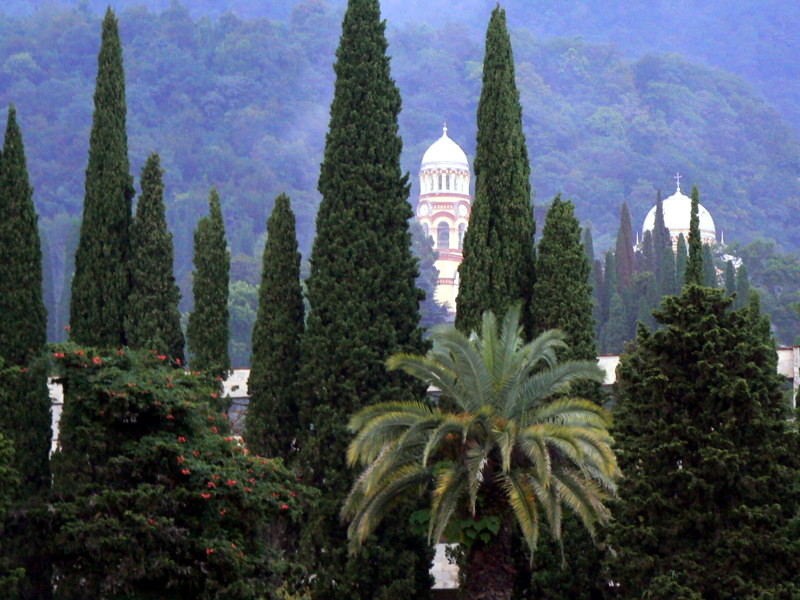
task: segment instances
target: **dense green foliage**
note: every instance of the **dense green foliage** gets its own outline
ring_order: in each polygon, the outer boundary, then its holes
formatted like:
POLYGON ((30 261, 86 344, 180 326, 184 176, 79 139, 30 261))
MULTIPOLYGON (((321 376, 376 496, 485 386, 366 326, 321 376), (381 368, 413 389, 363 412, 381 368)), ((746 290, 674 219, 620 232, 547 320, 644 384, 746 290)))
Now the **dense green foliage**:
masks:
POLYGON ((473 170, 476 184, 469 226, 464 237, 463 261, 459 267, 460 284, 457 300, 456 326, 466 333, 478 328, 482 313, 487 310, 503 315, 514 302, 522 301, 523 321, 529 336, 533 331, 531 316, 531 296, 535 270, 534 232, 535 225, 531 203, 530 168, 526 142, 522 127, 522 112, 515 77, 514 58, 504 12, 498 5, 493 12, 487 29, 481 93, 477 115, 477 144, 473 170))
POLYGON ((300 342, 304 327, 304 308, 300 277, 300 255, 297 249, 295 219, 288 196, 282 195, 277 198, 267 224, 267 237, 264 253, 257 314, 252 336, 253 353, 248 384, 249 400, 245 436, 249 446, 253 451, 265 456, 290 457, 300 431, 297 376, 300 362, 300 342))
POLYGON ((159 155, 151 154, 143 169, 141 179, 141 192, 131 230, 131 259, 130 263, 131 287, 125 327, 130 348, 152 350, 178 360, 178 364, 182 364, 184 357, 184 338, 181 326, 179 309, 180 293, 173 274, 173 253, 172 236, 167 227, 163 197, 162 173, 159 155))
MULTIPOLYGON (((17 473, 13 466, 14 451, 12 442, 6 438, 0 432, 0 523, 5 522, 7 512, 12 502, 16 487, 19 482, 17 473)), ((9 563, 7 558, 8 554, 6 533, 1 526, 0 531, 3 535, 0 542, 0 587, 9 598, 15 597, 20 579, 25 574, 22 567, 12 567, 9 563)), ((0 380, 0 396, 5 391, 2 386, 4 382, 0 380)), ((0 379, 2 377, 2 359, 0 359, 0 379)))
POLYGON ((223 379, 231 368, 228 349, 229 328, 228 293, 230 270, 230 258, 218 192, 212 187, 209 197, 209 214, 201 218, 196 229, 194 239, 194 259, 193 286, 194 309, 189 316, 187 328, 187 341, 192 369, 208 372, 223 379))
POLYGON ((50 597, 48 560, 42 547, 48 535, 42 530, 43 522, 33 515, 46 497, 50 484, 49 452, 52 434, 46 366, 38 358, 43 351, 46 340, 47 317, 42 294, 42 257, 36 212, 32 198, 21 131, 17 123, 15 109, 10 106, 0 166, 0 368, 3 363, 16 368, 5 372, 0 383, 0 434, 6 442, 13 443, 15 454, 14 470, 18 478, 17 485, 6 494, 11 510, 8 519, 3 518, 5 511, 0 511, 0 526, 3 530, 4 543, 0 549, 0 563, 13 571, 24 567, 26 573, 18 588, 22 598, 35 598, 43 600, 50 597))
POLYGON ((293 577, 295 548, 287 547, 283 532, 297 523, 309 492, 278 460, 252 456, 232 434, 226 414, 220 412, 216 381, 175 368, 168 358, 147 351, 102 353, 70 345, 55 348, 56 367, 65 392, 59 452, 53 457, 56 517, 53 549, 56 568, 56 597, 60 600, 96 599, 260 599, 273 596, 275 588, 293 577))
POLYGON ((776 366, 776 356, 764 318, 749 309, 733 311, 723 291, 686 284, 682 296, 667 298, 656 316, 664 328, 652 334, 640 327, 635 350, 623 357, 619 368, 618 401, 615 413, 615 436, 621 469, 627 475, 620 485, 620 497, 626 499, 613 508, 615 518, 609 540, 614 554, 608 565, 610 578, 620 584, 614 598, 715 599, 740 598, 798 598, 800 583, 795 565, 800 559, 800 541, 789 525, 800 509, 798 433, 789 421, 776 366))
POLYGON ((684 285, 705 285, 705 280, 704 273, 702 243, 699 228, 699 194, 697 186, 693 186, 691 194, 691 206, 690 227, 688 239, 688 257, 684 279, 684 285))
POLYGON ((434 544, 444 536, 461 544, 464 553, 462 597, 468 600, 511 600, 514 589, 515 573, 512 539, 516 522, 529 552, 535 551, 544 523, 554 539, 561 539, 562 504, 577 516, 584 527, 592 532, 610 516, 603 502, 613 494, 618 471, 609 433, 610 414, 589 400, 560 396, 575 381, 585 377, 598 381, 603 377, 594 360, 558 362, 556 353, 564 348, 564 335, 550 329, 528 344, 524 342, 518 304, 498 323, 492 312, 485 311, 479 331, 469 337, 451 325, 435 329, 432 349, 425 355, 396 354, 387 361, 389 369, 402 369, 427 385, 440 389, 442 402, 386 402, 363 409, 351 418, 349 429, 356 435, 347 452, 350 465, 365 468, 353 486, 341 514, 351 521, 348 533, 351 548, 358 550, 382 519, 392 512, 396 497, 429 495, 428 540, 434 544))
POLYGON ((630 212, 627 203, 623 203, 620 213, 620 221, 616 239, 615 252, 615 264, 616 272, 617 290, 621 293, 629 288, 633 276, 636 268, 633 232, 630 212))
POLYGON ((70 338, 79 343, 104 347, 124 346, 127 340, 124 328, 124 320, 130 288, 129 274, 131 203, 134 192, 128 157, 126 122, 127 111, 121 42, 116 17, 109 7, 103 22, 101 48, 98 56, 93 119, 89 144, 89 162, 86 169, 84 202, 80 239, 76 254, 70 308, 70 338))
POLYGON ((335 66, 336 82, 318 187, 322 195, 307 286, 310 311, 302 346, 303 360, 300 377, 304 388, 302 408, 303 430, 298 468, 304 472, 304 478, 322 490, 320 505, 306 524, 304 534, 315 599, 427 598, 430 592, 429 555, 422 539, 408 532, 407 507, 397 507, 394 522, 382 530, 368 557, 347 557, 346 528, 340 521, 339 510, 352 480, 344 459, 349 438, 347 422, 351 414, 367 405, 384 400, 411 400, 425 393, 400 374, 385 372, 384 361, 395 352, 420 352, 423 348, 418 309, 421 292, 415 285, 417 263, 410 251, 408 182, 400 167, 401 140, 396 122, 401 106, 400 92, 391 77, 386 38, 377 0, 350 0, 343 22, 335 66))

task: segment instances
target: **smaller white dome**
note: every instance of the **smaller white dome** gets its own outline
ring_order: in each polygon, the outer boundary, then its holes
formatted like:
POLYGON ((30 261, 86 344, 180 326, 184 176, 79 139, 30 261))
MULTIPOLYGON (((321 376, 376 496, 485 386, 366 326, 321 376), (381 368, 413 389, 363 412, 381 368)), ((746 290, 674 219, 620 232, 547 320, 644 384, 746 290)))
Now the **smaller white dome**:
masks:
POLYGON ((421 169, 440 167, 452 167, 469 170, 469 164, 466 155, 459 145, 447 136, 447 128, 445 124, 442 136, 430 146, 423 156, 421 164, 421 169))
MULTIPOLYGON (((691 210, 691 198, 684 195, 678 187, 675 193, 662 201, 665 225, 672 235, 685 234, 690 230, 691 210)), ((715 224, 709 211, 699 204, 698 210, 700 234, 703 239, 716 240, 715 224)), ((642 227, 642 233, 654 230, 655 222, 656 205, 647 214, 642 227)))

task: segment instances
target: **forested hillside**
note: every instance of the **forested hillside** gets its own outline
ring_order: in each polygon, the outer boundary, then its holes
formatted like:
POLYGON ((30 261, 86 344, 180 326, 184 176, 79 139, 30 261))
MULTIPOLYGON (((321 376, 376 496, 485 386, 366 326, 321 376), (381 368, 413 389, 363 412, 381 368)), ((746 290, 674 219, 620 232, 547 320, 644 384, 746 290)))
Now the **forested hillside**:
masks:
MULTIPOLYGON (((535 2, 508 8, 539 222, 543 222, 543 208, 558 191, 575 202, 577 218, 592 225, 596 249, 601 252, 613 243, 620 203, 627 200, 637 229, 659 189, 671 191, 676 170, 698 186, 726 240, 747 243, 761 237, 774 239, 780 251, 800 250, 800 229, 784 227, 800 209, 800 146, 789 124, 738 76, 694 64, 675 54, 652 54, 632 59, 627 45, 591 43, 580 39, 543 37, 549 31, 563 33, 551 8, 533 19, 535 2)), ((168 217, 175 236, 176 274, 187 298, 192 232, 212 184, 219 188, 234 260, 233 270, 256 271, 260 252, 267 215, 277 194, 286 191, 296 212, 300 250, 308 256, 318 198, 316 187, 332 91, 334 50, 341 20, 341 2, 308 1, 291 3, 197 2, 190 10, 172 2, 161 12, 118 2, 127 83, 129 143, 133 175, 137 175, 150 151, 161 153, 168 217), (218 15, 221 6, 242 11, 251 21, 229 13, 218 15), (218 9, 212 16, 199 16, 202 6, 218 9)), ((53 2, 31 14, 21 10, 30 4, 7 2, 0 20, 0 105, 15 102, 25 139, 35 199, 49 247, 51 280, 49 304, 55 307, 70 263, 83 196, 100 19, 93 2, 65 7, 53 2)), ((475 143, 475 118, 486 16, 476 14, 485 2, 462 2, 449 16, 436 1, 430 3, 430 24, 401 20, 394 2, 384 2, 388 18, 392 71, 404 99, 400 122, 404 144, 403 165, 415 176, 424 149, 438 137, 446 120, 451 135, 472 156, 475 143), (477 20, 468 27, 451 22, 474 13, 477 20)), ((662 45, 654 37, 652 49, 686 49, 679 43, 662 45)))

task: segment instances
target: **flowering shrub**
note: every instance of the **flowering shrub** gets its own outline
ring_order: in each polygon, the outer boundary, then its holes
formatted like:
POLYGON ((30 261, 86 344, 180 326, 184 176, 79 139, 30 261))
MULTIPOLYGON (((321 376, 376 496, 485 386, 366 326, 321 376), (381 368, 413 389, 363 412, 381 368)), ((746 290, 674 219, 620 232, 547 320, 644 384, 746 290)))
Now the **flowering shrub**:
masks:
POLYGON ((158 355, 126 351, 99 354, 92 349, 61 345, 53 354, 65 393, 59 450, 53 457, 54 486, 57 493, 55 550, 57 594, 60 598, 221 598, 240 600, 272 597, 274 590, 295 576, 293 532, 313 491, 300 483, 279 461, 250 455, 244 443, 231 435, 228 419, 211 402, 219 383, 175 368, 158 355))

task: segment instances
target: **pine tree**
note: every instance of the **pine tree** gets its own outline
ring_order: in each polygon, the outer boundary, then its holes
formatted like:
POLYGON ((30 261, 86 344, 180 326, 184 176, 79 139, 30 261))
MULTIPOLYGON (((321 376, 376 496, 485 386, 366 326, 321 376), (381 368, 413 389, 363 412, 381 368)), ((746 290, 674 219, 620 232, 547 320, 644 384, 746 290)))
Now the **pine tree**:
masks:
POLYGON ((129 170, 127 143, 125 86, 121 46, 116 18, 109 7, 104 19, 94 100, 95 107, 89 145, 89 161, 86 171, 84 204, 79 245, 76 253, 70 309, 71 339, 82 344, 113 347, 127 344, 124 321, 130 287, 128 264, 130 251, 131 202, 134 194, 133 182, 129 170))
POLYGON ((228 352, 229 323, 228 300, 228 291, 230 272, 230 254, 227 247, 224 223, 217 189, 211 188, 209 201, 210 213, 199 220, 194 236, 194 260, 193 285, 194 309, 189 316, 187 331, 188 349, 191 355, 190 364, 194 370, 206 371, 218 377, 225 378, 230 370, 230 362, 228 352))
POLYGON ((158 154, 154 153, 148 157, 141 176, 142 191, 131 230, 131 261, 130 266, 132 286, 126 319, 126 331, 130 347, 152 350, 176 360, 177 364, 182 364, 184 357, 184 337, 181 329, 179 309, 180 293, 173 274, 173 260, 174 256, 172 236, 167 227, 163 195, 162 171, 158 154))
POLYGON ((737 270, 736 277, 736 297, 734 303, 734 308, 737 309, 743 308, 748 305, 749 299, 751 294, 748 271, 746 265, 742 264, 737 270))
POLYGON ((708 244, 703 244, 702 250, 703 268, 703 284, 709 287, 717 287, 717 274, 713 255, 711 248, 708 244))
POLYGON ((632 277, 635 271, 635 263, 634 244, 630 214, 627 203, 623 203, 620 215, 620 224, 617 235, 616 241, 615 260, 616 268, 617 288, 620 293, 629 286, 632 277))
POLYGON ((686 278, 687 261, 688 253, 686 241, 682 232, 678 238, 675 260, 677 290, 681 290, 685 282, 686 278))
POLYGON ((666 298, 656 318, 665 327, 651 334, 640 327, 634 353, 624 356, 619 368, 618 399, 615 415, 617 453, 625 476, 618 495, 626 500, 616 505, 609 543, 615 557, 608 561, 609 577, 621 585, 614 596, 622 599, 647 597, 714 600, 799 597, 800 579, 794 566, 800 561, 800 544, 788 528, 800 505, 798 481, 798 434, 788 423, 776 363, 775 349, 749 311, 731 311, 723 291, 687 284, 681 296, 666 298))
POLYGON ((724 284, 726 296, 731 296, 735 293, 736 289, 736 272, 732 261, 728 260, 730 261, 726 261, 724 284))
POLYGON ((702 243, 699 228, 699 194, 697 186, 693 186, 691 197, 691 207, 690 228, 688 242, 689 249, 684 284, 690 284, 703 285, 704 281, 703 260, 702 243))
POLYGON ((296 238, 295 219, 288 196, 282 194, 276 198, 272 213, 267 222, 267 238, 264 250, 257 318, 252 333, 252 357, 248 388, 250 398, 246 423, 246 437, 249 447, 262 456, 289 457, 293 450, 294 442, 299 435, 298 407, 296 399, 297 389, 297 373, 300 361, 300 341, 304 326, 304 307, 302 290, 300 284, 300 255, 296 238))
POLYGON ((410 249, 408 221, 413 215, 408 199, 408 175, 402 173, 400 163, 402 145, 397 120, 401 105, 400 93, 391 77, 385 32, 377 0, 349 0, 334 68, 336 75, 330 122, 318 186, 321 196, 307 288, 310 311, 302 343, 303 359, 300 376, 303 387, 301 413, 304 432, 297 464, 306 481, 322 488, 321 501, 304 525, 303 537, 309 572, 316 574, 311 588, 314 599, 429 598, 429 553, 423 539, 408 531, 408 507, 398 506, 395 522, 384 524, 377 543, 370 545, 369 556, 347 556, 346 529, 338 513, 354 477, 346 466, 347 424, 351 414, 369 404, 386 400, 420 399, 425 391, 397 373, 387 373, 383 362, 395 352, 419 352, 425 348, 419 323, 418 305, 422 295, 414 283, 418 268, 410 249))
POLYGON ((3 524, 1 519, 3 561, 13 568, 25 567, 26 573, 19 587, 21 598, 49 598, 52 593, 48 584, 50 569, 44 547, 49 536, 44 530, 46 521, 36 516, 38 506, 44 501, 50 485, 49 453, 52 435, 46 364, 39 358, 46 344, 47 316, 42 294, 42 256, 36 211, 33 203, 22 136, 13 105, 9 108, 0 168, 0 362, 16 368, 9 384, 0 389, 0 434, 13 443, 16 455, 14 466, 20 477, 20 485, 15 489, 9 519, 3 524))
POLYGON ((474 167, 476 186, 469 227, 464 238, 463 261, 459 269, 460 285, 457 301, 456 327, 466 332, 479 328, 482 313, 488 309, 499 315, 504 314, 509 306, 521 300, 523 304, 523 320, 529 334, 532 330, 530 320, 531 291, 534 281, 534 242, 535 226, 531 204, 530 171, 527 148, 522 126, 522 114, 515 79, 513 54, 506 26, 505 11, 498 6, 494 9, 487 29, 483 73, 483 82, 477 117, 478 134, 474 167))

